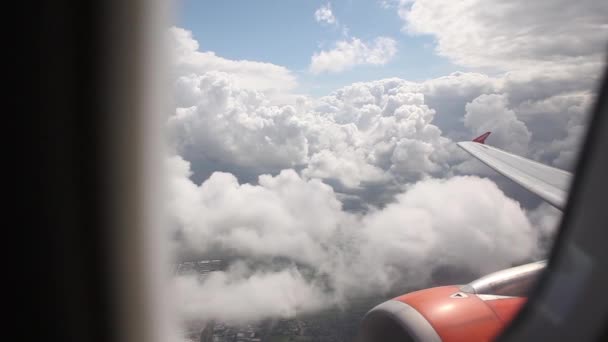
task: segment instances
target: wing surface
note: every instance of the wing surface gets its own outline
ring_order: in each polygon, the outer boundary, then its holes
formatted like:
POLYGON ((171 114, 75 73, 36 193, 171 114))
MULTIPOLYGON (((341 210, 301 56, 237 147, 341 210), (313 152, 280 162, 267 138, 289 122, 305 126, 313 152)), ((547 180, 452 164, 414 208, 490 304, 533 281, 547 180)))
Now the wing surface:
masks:
POLYGON ((512 154, 491 146, 485 145, 484 141, 489 134, 482 135, 483 139, 478 138, 473 141, 463 142, 458 142, 457 145, 478 159, 491 168, 533 193, 537 195, 558 209, 563 210, 566 201, 568 188, 571 180, 572 174, 562 170, 539 163, 535 161, 512 154))

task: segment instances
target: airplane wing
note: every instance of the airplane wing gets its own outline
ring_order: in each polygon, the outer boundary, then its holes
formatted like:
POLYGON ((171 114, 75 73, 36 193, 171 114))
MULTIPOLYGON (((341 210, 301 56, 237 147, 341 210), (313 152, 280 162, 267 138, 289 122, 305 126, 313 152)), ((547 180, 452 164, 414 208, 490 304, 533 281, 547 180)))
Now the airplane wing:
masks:
POLYGON ((565 205, 568 189, 572 175, 571 173, 552 167, 506 152, 502 150, 485 144, 485 140, 491 133, 487 132, 472 141, 464 142, 458 142, 457 145, 499 173, 510 179, 543 199, 558 209, 563 210, 565 205))

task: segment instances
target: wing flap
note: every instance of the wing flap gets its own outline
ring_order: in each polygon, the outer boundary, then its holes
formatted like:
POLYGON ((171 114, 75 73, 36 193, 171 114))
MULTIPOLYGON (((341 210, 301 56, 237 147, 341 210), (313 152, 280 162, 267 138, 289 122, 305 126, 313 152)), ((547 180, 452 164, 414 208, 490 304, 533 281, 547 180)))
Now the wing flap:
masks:
POLYGON ((470 141, 466 142, 458 142, 457 145, 478 159, 491 168, 535 194, 557 208, 563 210, 567 197, 567 193, 572 175, 568 172, 533 161, 475 141, 470 141))

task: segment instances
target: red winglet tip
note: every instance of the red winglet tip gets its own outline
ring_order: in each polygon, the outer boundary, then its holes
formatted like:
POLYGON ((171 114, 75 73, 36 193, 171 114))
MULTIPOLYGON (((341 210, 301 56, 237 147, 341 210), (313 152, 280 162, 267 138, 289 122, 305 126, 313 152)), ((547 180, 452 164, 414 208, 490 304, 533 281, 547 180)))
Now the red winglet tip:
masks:
POLYGON ((485 133, 474 139, 473 138, 473 142, 482 143, 480 144, 485 144, 485 141, 487 138, 491 133, 492 132, 487 132, 485 133))

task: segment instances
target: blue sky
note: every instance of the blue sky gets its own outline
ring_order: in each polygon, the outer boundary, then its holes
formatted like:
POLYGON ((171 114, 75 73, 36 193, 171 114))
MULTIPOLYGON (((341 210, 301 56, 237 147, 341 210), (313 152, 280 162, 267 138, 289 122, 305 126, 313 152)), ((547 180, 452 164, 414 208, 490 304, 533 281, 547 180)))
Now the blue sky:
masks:
POLYGON ((331 2, 332 11, 339 25, 322 25, 315 20, 314 12, 328 1, 282 1, 276 0, 254 1, 217 1, 179 0, 177 8, 175 25, 192 31, 195 39, 199 42, 201 50, 214 52, 221 57, 237 60, 243 59, 271 63, 287 67, 298 76, 299 92, 315 95, 325 95, 335 89, 355 82, 394 77, 415 81, 441 76, 460 69, 446 59, 435 54, 433 36, 410 36, 400 31, 403 25, 395 8, 383 8, 378 1, 367 1, 359 0, 331 2), (336 41, 345 40, 342 30, 344 26, 348 27, 348 37, 356 37, 367 43, 380 35, 396 39, 398 52, 392 60, 384 65, 360 65, 338 73, 323 73, 315 75, 308 71, 312 54, 333 48, 336 41))

